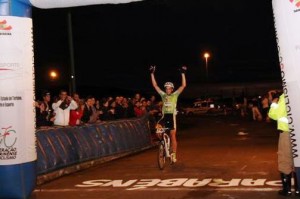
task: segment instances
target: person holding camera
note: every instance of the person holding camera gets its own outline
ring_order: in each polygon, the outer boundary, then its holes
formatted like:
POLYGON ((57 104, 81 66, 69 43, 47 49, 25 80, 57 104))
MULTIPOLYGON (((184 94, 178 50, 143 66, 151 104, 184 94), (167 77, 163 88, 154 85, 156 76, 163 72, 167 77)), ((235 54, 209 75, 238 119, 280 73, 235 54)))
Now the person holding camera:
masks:
POLYGON ((85 102, 83 110, 83 113, 81 118, 81 122, 86 124, 87 123, 91 123, 90 120, 93 114, 93 109, 92 111, 93 105, 93 96, 89 95, 88 97, 87 95, 85 102))
POLYGON ((177 108, 176 110, 178 96, 180 95, 186 86, 186 80, 185 73, 187 69, 187 67, 186 66, 182 66, 179 70, 181 74, 182 82, 180 87, 175 91, 174 90, 174 84, 171 82, 166 82, 164 85, 165 91, 161 90, 159 86, 158 86, 154 75, 156 67, 155 66, 151 66, 150 68, 152 85, 161 97, 163 103, 162 108, 162 116, 160 120, 164 125, 165 127, 170 129, 171 143, 172 150, 171 157, 172 161, 175 163, 177 160, 176 153, 177 149, 176 128, 177 128, 176 124, 176 120, 177 108))
POLYGON ((70 110, 74 110, 78 108, 78 107, 77 103, 73 100, 71 96, 68 96, 66 91, 65 90, 61 90, 59 94, 59 99, 58 101, 53 103, 52 106, 53 109, 55 113, 55 116, 54 125, 65 126, 69 125, 70 114, 70 110))
POLYGON ((52 126, 55 119, 55 114, 49 104, 51 99, 51 97, 50 92, 45 90, 45 91, 42 92, 42 99, 44 100, 36 102, 36 123, 37 127, 48 126, 52 126))

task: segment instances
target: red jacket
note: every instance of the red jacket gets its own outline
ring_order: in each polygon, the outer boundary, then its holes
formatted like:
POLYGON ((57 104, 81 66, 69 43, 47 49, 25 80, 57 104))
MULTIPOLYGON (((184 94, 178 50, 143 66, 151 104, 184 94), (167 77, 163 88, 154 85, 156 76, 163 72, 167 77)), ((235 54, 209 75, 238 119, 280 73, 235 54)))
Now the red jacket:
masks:
POLYGON ((70 116, 69 125, 71 126, 75 126, 79 124, 80 124, 80 120, 83 114, 83 110, 70 110, 70 116), (78 120, 78 124, 77 122, 78 120))
POLYGON ((134 110, 136 117, 139 117, 145 114, 145 111, 140 108, 136 107, 134 107, 134 110))

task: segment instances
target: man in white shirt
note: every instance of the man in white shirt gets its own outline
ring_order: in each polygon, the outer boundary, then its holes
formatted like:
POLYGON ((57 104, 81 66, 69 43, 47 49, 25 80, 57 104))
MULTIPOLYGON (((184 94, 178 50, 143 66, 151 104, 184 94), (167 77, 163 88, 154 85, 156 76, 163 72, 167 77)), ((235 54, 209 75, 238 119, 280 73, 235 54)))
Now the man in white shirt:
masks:
POLYGON ((51 105, 55 113, 55 116, 54 125, 65 126, 69 125, 70 111, 70 110, 74 110, 77 109, 78 106, 76 102, 69 96, 68 96, 66 91, 65 90, 61 90, 59 96, 59 100, 51 105))

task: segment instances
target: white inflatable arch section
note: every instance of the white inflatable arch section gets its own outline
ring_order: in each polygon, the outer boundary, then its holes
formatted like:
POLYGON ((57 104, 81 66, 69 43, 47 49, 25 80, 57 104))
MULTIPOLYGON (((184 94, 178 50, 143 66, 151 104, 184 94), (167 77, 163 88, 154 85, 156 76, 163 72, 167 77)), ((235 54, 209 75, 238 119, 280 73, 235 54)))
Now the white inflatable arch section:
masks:
POLYGON ((35 7, 46 9, 53 8, 72 7, 83 6, 101 4, 115 4, 126 3, 140 1, 142 0, 30 0, 30 3, 35 7))

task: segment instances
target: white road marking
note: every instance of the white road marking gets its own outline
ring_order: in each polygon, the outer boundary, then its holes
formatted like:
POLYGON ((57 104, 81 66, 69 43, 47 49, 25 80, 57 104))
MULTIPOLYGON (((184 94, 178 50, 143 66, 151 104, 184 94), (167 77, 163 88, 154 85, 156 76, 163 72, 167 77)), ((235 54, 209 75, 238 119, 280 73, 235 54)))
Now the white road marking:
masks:
POLYGON ((266 188, 268 187, 262 188, 252 188, 242 187, 216 188, 204 187, 198 188, 189 188, 185 187, 171 188, 162 188, 154 187, 156 188, 148 187, 146 188, 148 189, 138 189, 126 188, 128 189, 120 188, 106 188, 100 187, 102 188, 83 188, 77 189, 79 188, 69 189, 36 189, 32 192, 38 193, 39 192, 49 192, 47 193, 56 192, 95 192, 100 191, 98 192, 105 191, 112 191, 116 189, 121 190, 119 189, 123 189, 126 191, 134 191, 132 190, 139 191, 188 191, 192 190, 205 191, 239 191, 243 192, 243 191, 247 192, 251 191, 252 192, 259 192, 263 191, 266 192, 277 191, 281 189, 280 187, 276 187, 266 188))
POLYGON ((247 166, 248 165, 245 165, 239 170, 243 171, 247 166))

